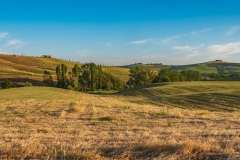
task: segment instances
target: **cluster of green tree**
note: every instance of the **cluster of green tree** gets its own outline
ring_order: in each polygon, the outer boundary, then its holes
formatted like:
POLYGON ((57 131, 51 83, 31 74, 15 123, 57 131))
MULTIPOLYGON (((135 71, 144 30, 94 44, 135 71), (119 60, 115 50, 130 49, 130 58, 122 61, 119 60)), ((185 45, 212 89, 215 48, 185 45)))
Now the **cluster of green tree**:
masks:
POLYGON ((152 83, 167 82, 187 81, 198 81, 202 79, 202 75, 197 71, 189 70, 182 70, 181 72, 179 71, 173 70, 173 71, 168 68, 164 68, 159 71, 158 73, 154 73, 152 70, 145 68, 142 66, 135 66, 130 69, 130 75, 129 73, 130 78, 127 83, 128 85, 139 86, 140 86, 152 83))
POLYGON ((179 71, 173 70, 173 71, 168 68, 162 68, 158 73, 158 74, 153 81, 153 83, 164 82, 170 82, 187 81, 198 81, 202 79, 202 76, 199 71, 189 70, 185 70, 179 71))
POLYGON ((1 89, 7 89, 17 87, 25 87, 32 86, 32 83, 30 82, 24 82, 26 83, 22 82, 19 82, 14 84, 11 80, 4 80, 6 81, 2 82, 0 86, 1 86, 1 89))
MULTIPOLYGON (((87 63, 79 67, 76 63, 72 69, 72 72, 68 72, 67 67, 66 65, 62 64, 57 66, 56 69, 57 81, 57 85, 55 85, 59 88, 63 88, 77 91, 81 91, 85 92, 86 91, 107 90, 119 90, 124 89, 125 85, 125 83, 121 80, 108 73, 102 71, 102 67, 93 63, 87 63)), ((53 78, 49 72, 45 70, 43 78, 44 83, 48 84, 50 86, 54 86, 53 78)))
POLYGON ((129 70, 130 74, 129 73, 130 78, 127 83, 127 85, 132 86, 140 86, 152 83, 152 82, 156 76, 156 74, 151 70, 140 65, 137 65, 133 67, 129 70))
POLYGON ((14 86, 12 81, 11 80, 7 80, 1 83, 1 88, 3 89, 7 89, 15 87, 14 86))
POLYGON ((229 75, 231 76, 229 77, 236 78, 240 78, 240 73, 233 73, 229 75))
POLYGON ((229 74, 231 73, 222 72, 220 73, 215 73, 207 74, 203 74, 204 80, 216 80, 220 79, 233 78, 240 78, 240 74, 238 73, 233 73, 229 74))

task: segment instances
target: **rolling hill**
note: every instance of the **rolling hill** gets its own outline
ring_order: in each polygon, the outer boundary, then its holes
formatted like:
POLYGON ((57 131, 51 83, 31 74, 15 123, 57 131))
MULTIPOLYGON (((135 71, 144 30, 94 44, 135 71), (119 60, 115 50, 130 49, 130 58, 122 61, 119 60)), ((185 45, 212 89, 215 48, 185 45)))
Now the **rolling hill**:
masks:
MULTIPOLYGON (((78 64, 80 67, 82 64, 54 58, 36 57, 31 56, 9 55, 0 54, 0 79, 10 79, 14 81, 24 81, 22 82, 28 81, 32 82, 35 85, 42 85, 43 73, 46 70, 50 72, 51 74, 55 75, 55 70, 57 65, 62 64, 68 65, 67 66, 70 72, 74 65, 74 64, 78 64)), ((116 67, 104 66, 103 67, 103 71, 109 72, 115 76, 116 76, 125 81, 129 80, 128 79, 128 70, 130 69, 116 67)), ((56 81, 56 77, 54 76, 54 77, 56 81)))
MULTIPOLYGON (((240 74, 240 63, 224 62, 225 61, 215 60, 217 61, 212 61, 208 62, 195 64, 183 65, 164 65, 160 63, 158 64, 139 64, 141 65, 148 68, 153 70, 158 71, 163 68, 169 68, 172 70, 183 70, 185 69, 198 71, 201 73, 209 74, 214 73, 220 73, 225 72, 231 74, 235 73, 240 74)), ((136 65, 137 64, 133 64, 131 65, 122 66, 120 67, 126 68, 130 68, 136 65)))
MULTIPOLYGON (((9 79, 15 82, 24 82, 28 81, 33 83, 35 85, 43 85, 42 80, 43 72, 46 70, 50 72, 53 76, 56 81, 55 70, 56 66, 60 64, 66 64, 70 72, 76 62, 73 62, 55 58, 38 57, 28 56, 12 55, 8 55, 0 54, 0 79, 2 80, 9 79)), ((229 74, 235 73, 240 74, 240 63, 233 63, 221 61, 214 61, 205 63, 186 65, 162 65, 161 63, 157 64, 139 64, 158 72, 161 68, 169 68, 172 70, 182 70, 186 69, 199 71, 201 73, 205 73, 209 74, 214 73, 220 73, 225 72, 229 74)), ((129 78, 129 69, 137 64, 122 66, 103 66, 103 71, 110 73, 126 82, 129 78)), ((77 63, 80 67, 83 64, 77 63)))
MULTIPOLYGON (((110 159, 143 159, 171 159, 175 160, 190 159, 236 159, 240 157, 239 135, 240 93, 240 83, 236 81, 203 81, 199 82, 177 82, 153 84, 132 88, 106 95, 89 94, 56 88, 39 86, 5 89, 0 89, 0 159, 110 159)), ((0 55, 0 79, 12 79, 20 81, 30 81, 37 85, 41 85, 43 71, 47 70, 54 74, 57 65, 64 63, 70 69, 76 63, 53 58, 0 55)), ((221 67, 232 72, 238 71, 238 64, 228 63, 211 63, 182 66, 163 66, 179 70, 186 68, 198 70, 205 73, 218 72, 221 67)), ((126 81, 129 68, 104 66, 103 70, 121 78, 126 81)), ((150 68, 157 70, 156 64, 150 68)))

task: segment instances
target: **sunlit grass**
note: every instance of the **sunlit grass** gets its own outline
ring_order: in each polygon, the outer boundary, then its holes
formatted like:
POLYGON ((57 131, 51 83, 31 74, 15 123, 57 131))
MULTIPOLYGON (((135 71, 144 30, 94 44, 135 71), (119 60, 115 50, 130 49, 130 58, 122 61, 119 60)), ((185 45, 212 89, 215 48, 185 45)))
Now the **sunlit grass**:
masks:
POLYGON ((87 94, 55 88, 41 87, 29 87, 0 90, 0 159, 116 159, 192 159, 196 158, 205 159, 218 159, 235 158, 240 156, 239 134, 239 110, 240 84, 237 82, 196 82, 182 83, 171 83, 157 84, 131 89, 118 94, 105 95, 87 94), (211 108, 216 108, 217 110, 213 112, 211 108), (228 110, 233 108, 234 105, 235 110, 228 110))

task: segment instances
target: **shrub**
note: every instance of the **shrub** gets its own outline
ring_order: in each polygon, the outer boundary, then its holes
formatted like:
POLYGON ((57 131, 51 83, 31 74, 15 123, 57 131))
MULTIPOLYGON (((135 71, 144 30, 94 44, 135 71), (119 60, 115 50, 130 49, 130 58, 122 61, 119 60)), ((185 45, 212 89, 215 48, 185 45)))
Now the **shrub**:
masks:
POLYGON ((13 88, 13 82, 9 80, 4 81, 6 82, 2 82, 1 87, 3 89, 13 88))
POLYGON ((170 78, 168 77, 163 77, 161 80, 161 82, 171 82, 170 78))
POLYGON ((33 86, 31 82, 24 82, 26 83, 22 82, 20 83, 19 84, 18 82, 17 87, 26 87, 33 86))
POLYGON ((100 121, 110 121, 114 120, 114 118, 109 116, 105 116, 107 117, 101 117, 97 119, 100 121))

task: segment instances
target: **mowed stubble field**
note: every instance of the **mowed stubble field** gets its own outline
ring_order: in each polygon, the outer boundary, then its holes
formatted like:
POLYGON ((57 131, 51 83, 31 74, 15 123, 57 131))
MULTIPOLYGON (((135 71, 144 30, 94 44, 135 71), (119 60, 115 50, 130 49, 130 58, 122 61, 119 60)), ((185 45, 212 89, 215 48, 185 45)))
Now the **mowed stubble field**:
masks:
POLYGON ((0 159, 118 159, 231 159, 240 159, 240 82, 179 82, 177 83, 167 83, 155 84, 137 88, 126 90, 116 94, 106 95, 98 95, 81 93, 62 89, 43 87, 29 87, 0 90, 0 159))

